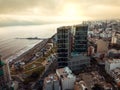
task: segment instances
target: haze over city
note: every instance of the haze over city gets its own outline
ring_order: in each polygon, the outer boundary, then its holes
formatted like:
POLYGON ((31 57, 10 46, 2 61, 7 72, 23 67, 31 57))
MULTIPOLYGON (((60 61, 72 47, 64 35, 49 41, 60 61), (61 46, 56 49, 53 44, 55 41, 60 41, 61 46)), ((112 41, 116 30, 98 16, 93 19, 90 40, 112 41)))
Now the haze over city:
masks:
POLYGON ((48 23, 65 22, 73 22, 85 20, 108 19, 113 19, 120 18, 120 0, 100 0, 0 0, 0 25, 14 25, 18 24, 23 25, 30 24, 43 24, 48 23))
POLYGON ((120 90, 120 0, 0 0, 0 90, 120 90))

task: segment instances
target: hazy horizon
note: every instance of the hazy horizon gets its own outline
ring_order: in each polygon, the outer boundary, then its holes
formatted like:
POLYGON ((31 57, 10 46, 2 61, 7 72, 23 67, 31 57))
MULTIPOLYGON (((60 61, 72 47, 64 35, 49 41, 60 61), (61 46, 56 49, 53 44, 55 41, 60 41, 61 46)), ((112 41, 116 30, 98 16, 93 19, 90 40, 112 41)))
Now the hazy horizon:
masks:
POLYGON ((0 26, 19 25, 33 25, 40 24, 57 23, 72 22, 76 22, 86 20, 92 20, 109 19, 115 19, 120 18, 120 0, 100 0, 58 0, 60 1, 56 0, 0 0, 0 26))

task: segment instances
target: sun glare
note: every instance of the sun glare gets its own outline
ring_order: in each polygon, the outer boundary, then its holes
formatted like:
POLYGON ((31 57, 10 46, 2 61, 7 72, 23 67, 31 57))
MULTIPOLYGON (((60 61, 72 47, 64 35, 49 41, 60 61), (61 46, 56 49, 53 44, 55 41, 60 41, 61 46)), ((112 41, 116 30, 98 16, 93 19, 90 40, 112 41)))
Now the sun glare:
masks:
POLYGON ((64 8, 63 12, 64 10, 63 15, 66 16, 70 16, 74 17, 77 16, 78 12, 77 7, 73 4, 68 4, 67 5, 66 4, 64 8))
POLYGON ((34 14, 38 14, 39 12, 39 8, 34 8, 33 11, 34 14))
POLYGON ((80 7, 78 5, 71 3, 67 3, 69 4, 65 4, 63 7, 63 10, 61 14, 61 17, 57 18, 60 20, 63 20, 66 21, 64 20, 69 21, 73 21, 82 19, 81 16, 82 14, 80 10, 79 11, 80 7))

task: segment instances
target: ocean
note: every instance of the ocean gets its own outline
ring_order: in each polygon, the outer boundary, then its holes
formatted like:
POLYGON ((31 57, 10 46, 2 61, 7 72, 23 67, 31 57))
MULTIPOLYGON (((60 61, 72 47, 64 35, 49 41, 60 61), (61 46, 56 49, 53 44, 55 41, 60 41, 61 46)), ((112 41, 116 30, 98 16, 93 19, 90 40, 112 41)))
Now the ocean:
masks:
POLYGON ((18 38, 27 38, 32 37, 45 38, 49 38, 53 36, 57 31, 57 28, 63 26, 73 25, 77 24, 81 24, 81 22, 76 22, 78 23, 70 23, 56 24, 52 24, 36 25, 20 26, 12 26, 0 27, 0 55, 2 55, 2 59, 4 60, 8 60, 6 61, 10 60, 10 61, 15 58, 19 56, 23 53, 27 51, 33 47, 37 44, 41 42, 43 40, 35 40, 19 39, 15 39, 18 38))
POLYGON ((32 37, 45 38, 49 38, 55 34, 56 32, 56 28, 60 26, 61 25, 56 24, 52 25, 54 24, 51 24, 47 25, 39 25, 23 26, 14 26, 4 27, 0 27, 0 55, 2 55, 2 59, 4 60, 11 59, 17 56, 19 56, 19 55, 33 47, 35 45, 39 43, 40 42, 42 41, 40 40, 35 40, 19 39, 15 39, 18 38, 25 38, 32 37))

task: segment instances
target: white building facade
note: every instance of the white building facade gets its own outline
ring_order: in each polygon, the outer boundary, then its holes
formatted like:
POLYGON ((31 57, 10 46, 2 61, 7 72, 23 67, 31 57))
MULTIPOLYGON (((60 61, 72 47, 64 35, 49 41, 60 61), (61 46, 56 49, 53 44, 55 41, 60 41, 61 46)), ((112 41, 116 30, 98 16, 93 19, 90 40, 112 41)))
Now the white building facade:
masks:
POLYGON ((58 70, 57 68, 56 73, 60 79, 62 88, 62 90, 73 90, 74 88, 74 84, 76 80, 76 77, 73 75, 71 70, 67 67, 59 69, 58 70))
POLYGON ((110 71, 118 67, 120 67, 120 59, 109 59, 111 60, 106 60, 105 65, 105 69, 108 74, 110 74, 110 71))

